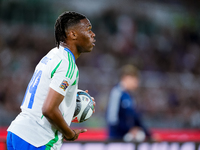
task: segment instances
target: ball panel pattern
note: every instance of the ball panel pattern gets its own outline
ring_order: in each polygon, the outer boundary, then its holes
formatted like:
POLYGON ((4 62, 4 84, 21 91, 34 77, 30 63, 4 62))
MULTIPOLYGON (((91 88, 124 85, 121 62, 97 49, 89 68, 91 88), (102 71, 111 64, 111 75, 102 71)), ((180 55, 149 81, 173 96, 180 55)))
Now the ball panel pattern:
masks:
POLYGON ((89 110, 92 109, 93 104, 93 100, 92 102, 91 100, 83 112, 80 119, 80 122, 86 121, 88 118, 86 120, 86 115, 87 115, 89 110))
POLYGON ((77 93, 76 105, 75 112, 73 117, 78 115, 80 113, 81 109, 81 100, 78 94, 77 93))
POLYGON ((90 95, 84 91, 82 90, 78 90, 77 93, 76 102, 76 106, 74 114, 72 121, 72 122, 76 123, 80 123, 85 121, 91 117, 93 113, 94 107, 94 103, 90 95))

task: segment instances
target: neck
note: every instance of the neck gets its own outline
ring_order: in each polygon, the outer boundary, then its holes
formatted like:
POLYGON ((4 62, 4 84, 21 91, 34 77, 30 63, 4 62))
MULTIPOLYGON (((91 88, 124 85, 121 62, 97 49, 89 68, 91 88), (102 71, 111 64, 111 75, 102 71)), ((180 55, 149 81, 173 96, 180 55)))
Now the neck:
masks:
POLYGON ((65 42, 60 42, 60 45, 65 48, 68 48, 73 54, 75 58, 75 61, 80 55, 75 47, 70 45, 71 44, 63 43, 65 42))

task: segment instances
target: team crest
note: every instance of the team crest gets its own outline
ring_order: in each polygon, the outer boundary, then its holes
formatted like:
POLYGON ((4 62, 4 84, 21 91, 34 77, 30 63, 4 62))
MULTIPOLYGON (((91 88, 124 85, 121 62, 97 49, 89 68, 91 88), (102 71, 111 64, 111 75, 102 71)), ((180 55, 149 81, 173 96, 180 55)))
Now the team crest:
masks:
POLYGON ((65 80, 64 79, 60 86, 60 88, 64 90, 65 91, 69 85, 67 81, 65 80))

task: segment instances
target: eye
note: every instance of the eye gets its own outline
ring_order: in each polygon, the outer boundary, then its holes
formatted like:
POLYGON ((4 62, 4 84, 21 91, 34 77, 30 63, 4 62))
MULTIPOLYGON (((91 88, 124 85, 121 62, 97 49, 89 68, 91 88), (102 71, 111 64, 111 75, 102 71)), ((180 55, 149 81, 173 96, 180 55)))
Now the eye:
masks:
POLYGON ((91 31, 92 27, 90 25, 88 28, 88 31, 91 31))

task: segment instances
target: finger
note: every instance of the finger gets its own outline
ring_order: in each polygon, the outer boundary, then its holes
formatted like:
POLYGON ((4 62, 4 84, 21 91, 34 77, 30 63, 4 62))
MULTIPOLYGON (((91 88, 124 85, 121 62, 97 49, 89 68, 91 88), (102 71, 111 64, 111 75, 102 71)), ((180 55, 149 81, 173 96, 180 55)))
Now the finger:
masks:
POLYGON ((80 132, 81 133, 87 132, 87 129, 81 129, 80 132))
POLYGON ((86 93, 88 93, 88 90, 85 90, 86 93))
POLYGON ((92 97, 91 98, 94 102, 94 97, 92 97))
POLYGON ((95 109, 96 103, 97 102, 93 101, 93 107, 94 105, 93 113, 95 113, 95 109))

